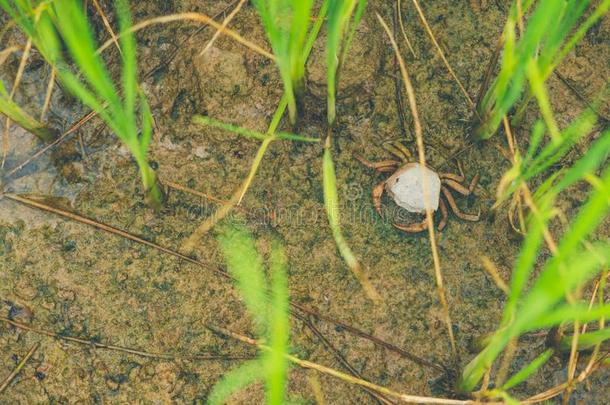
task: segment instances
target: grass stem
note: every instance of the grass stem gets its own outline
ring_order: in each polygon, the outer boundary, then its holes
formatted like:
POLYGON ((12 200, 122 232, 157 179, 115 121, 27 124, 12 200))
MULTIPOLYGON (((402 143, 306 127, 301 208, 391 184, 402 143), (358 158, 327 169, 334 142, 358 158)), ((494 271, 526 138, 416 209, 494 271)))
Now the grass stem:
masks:
MULTIPOLYGON (((435 231, 433 219, 433 213, 430 208, 430 186, 428 183, 428 179, 424 176, 422 185, 426 212, 427 227, 428 231, 435 272, 435 276, 439 298, 443 309, 443 314, 451 347, 454 356, 459 357, 455 341, 450 314, 445 291, 438 250, 436 243, 435 231)), ((399 64, 414 121, 414 126, 418 152, 419 163, 425 168, 426 164, 425 151, 421 124, 417 108, 414 89, 413 89, 406 66, 395 40, 389 28, 381 16, 377 13, 377 18, 383 27, 398 59, 399 64)))

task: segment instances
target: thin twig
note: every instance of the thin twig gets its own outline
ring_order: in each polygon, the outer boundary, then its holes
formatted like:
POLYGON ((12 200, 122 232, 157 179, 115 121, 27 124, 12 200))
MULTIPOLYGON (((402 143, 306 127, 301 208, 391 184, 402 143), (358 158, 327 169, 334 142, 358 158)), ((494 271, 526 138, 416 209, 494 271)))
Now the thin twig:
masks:
MULTIPOLYGON (((439 297, 443 310, 444 319, 453 353, 458 358, 459 356, 453 333, 453 329, 448 307, 440 264, 440 258, 436 244, 435 231, 430 201, 430 188, 427 177, 423 176, 422 184, 426 214, 427 225, 435 271, 435 275, 439 297)), ((419 162, 422 167, 426 167, 426 162, 422 130, 416 103, 414 90, 411 83, 405 63, 401 55, 398 47, 387 25, 381 16, 377 13, 377 17, 386 32, 398 59, 413 118, 419 158, 419 162)))
POLYGON ((76 131, 81 127, 87 122, 97 115, 96 111, 91 111, 80 119, 74 124, 65 132, 60 136, 53 142, 40 150, 20 164, 15 167, 8 172, 6 176, 9 177, 20 171, 34 160, 45 153, 50 149, 59 144, 63 141, 70 135, 76 131))
POLYGON ((182 185, 178 183, 168 180, 160 178, 159 181, 162 184, 170 188, 180 191, 199 197, 209 200, 222 205, 228 204, 229 202, 199 191, 182 185))
POLYGON ((403 23, 402 12, 401 0, 397 0, 396 8, 397 10, 398 17, 398 21, 400 26, 401 32, 406 43, 414 58, 417 59, 417 56, 408 37, 403 23))
POLYGON ((0 316, 0 321, 7 323, 19 329, 57 339, 93 347, 97 349, 103 349, 136 355, 142 357, 167 360, 188 360, 195 361, 224 360, 230 360, 230 361, 251 359, 252 356, 215 355, 185 355, 166 353, 157 353, 145 351, 117 345, 105 344, 92 340, 73 337, 55 333, 46 330, 35 328, 25 324, 20 323, 5 317, 0 316))
POLYGON ((0 394, 5 390, 14 378, 18 375, 32 355, 35 353, 39 346, 39 343, 36 343, 28 352, 26 355, 18 365, 11 373, 3 382, 0 386, 0 394))
MULTIPOLYGON (((14 81, 12 88, 8 96, 8 100, 11 102, 15 94, 21 81, 22 76, 31 50, 32 43, 32 39, 28 37, 27 43, 26 43, 14 81)), ((3 139, 2 157, 0 165, 0 169, 4 168, 7 155, 10 148, 10 140, 9 131, 11 124, 11 120, 9 116, 6 117, 3 139)))
MULTIPOLYGON (((204 263, 173 250, 114 227, 79 215, 65 210, 59 209, 31 199, 22 196, 11 194, 0 195, 13 201, 57 215, 95 228, 111 234, 125 238, 137 243, 145 245, 166 254, 170 255, 206 270, 210 271, 229 281, 234 281, 230 274, 218 267, 204 263)), ((324 321, 335 325, 355 335, 372 342, 381 347, 398 354, 402 357, 410 360, 418 364, 426 366, 445 372, 444 368, 437 364, 421 358, 394 345, 331 317, 317 312, 294 302, 290 302, 291 307, 303 313, 324 321)))
POLYGON ((562 75, 556 70, 553 73, 557 76, 564 85, 569 88, 569 90, 573 92, 579 100, 583 103, 601 119, 607 122, 610 121, 610 117, 607 116, 601 113, 598 108, 591 103, 578 89, 571 84, 569 80, 562 75))
POLYGON ((349 325, 335 319, 314 311, 308 308, 295 303, 290 304, 302 312, 315 318, 336 325, 336 326, 349 332, 354 335, 359 336, 389 350, 398 354, 402 357, 410 360, 417 364, 431 368, 443 373, 448 372, 442 365, 425 359, 412 353, 403 350, 396 346, 390 344, 374 336, 361 331, 349 325))
POLYGON ((232 11, 223 21, 221 26, 214 34, 200 53, 199 56, 203 56, 211 47, 220 35, 228 25, 238 12, 239 12, 246 0, 240 0, 236 7, 232 11))
MULTIPOLYGON (((196 21, 214 27, 224 34, 232 38, 237 42, 257 53, 268 58, 269 59, 275 61, 275 56, 258 45, 246 39, 234 31, 227 28, 223 29, 221 25, 205 14, 193 12, 188 12, 155 17, 142 21, 130 27, 129 32, 135 32, 155 24, 163 24, 178 21, 187 20, 196 21)), ((112 38, 103 44, 96 52, 100 53, 113 43, 112 38)), ((124 33, 119 33, 118 36, 119 38, 124 33)))
MULTIPOLYGON (((406 118, 403 104, 402 95, 402 87, 400 84, 400 76, 395 73, 394 78, 395 96, 397 109, 397 113, 401 130, 404 136, 405 140, 409 140, 409 134, 407 130, 406 118)), ((400 13, 400 0, 398 0, 397 5, 398 13, 393 13, 393 27, 394 35, 396 35, 397 25, 401 18, 400 13)), ((394 71, 398 71, 399 69, 397 56, 395 54, 394 59, 394 71)))
POLYGON ((446 67, 450 74, 456 82, 464 95, 474 113, 478 116, 478 113, 476 109, 475 105, 470 96, 453 70, 446 57, 442 49, 438 43, 435 37, 417 0, 412 0, 412 1, 427 32, 431 40, 435 46, 438 52, 446 67))
POLYGON ((40 116, 40 121, 43 122, 50 106, 53 90, 55 82, 56 73, 55 69, 51 66, 51 73, 48 84, 43 105, 40 116))
MULTIPOLYGON (((335 377, 351 384, 367 388, 377 392, 397 399, 406 403, 437 404, 458 405, 475 404, 475 401, 469 400, 459 400, 418 396, 405 394, 400 393, 359 378, 354 377, 334 369, 309 361, 301 359, 289 354, 284 354, 285 358, 303 368, 315 370, 321 373, 335 377)), ((255 346, 264 351, 269 351, 272 349, 256 340, 215 325, 208 325, 208 328, 214 332, 234 339, 250 345, 255 346)))
MULTIPOLYGON (((309 319, 306 318, 302 319, 306 327, 308 327, 311 331, 322 343, 340 362, 350 373, 352 375, 358 378, 363 378, 362 376, 328 340, 315 325, 313 325, 309 319)), ((377 393, 376 392, 365 388, 365 389, 377 402, 382 403, 388 405, 394 404, 382 395, 377 393)))
POLYGON ((118 42, 118 39, 107 18, 103 10, 100 5, 99 6, 98 0, 92 0, 92 3, 97 12, 100 16, 106 29, 110 35, 112 40, 116 47, 120 55, 121 54, 122 56, 122 51, 120 46, 118 42))

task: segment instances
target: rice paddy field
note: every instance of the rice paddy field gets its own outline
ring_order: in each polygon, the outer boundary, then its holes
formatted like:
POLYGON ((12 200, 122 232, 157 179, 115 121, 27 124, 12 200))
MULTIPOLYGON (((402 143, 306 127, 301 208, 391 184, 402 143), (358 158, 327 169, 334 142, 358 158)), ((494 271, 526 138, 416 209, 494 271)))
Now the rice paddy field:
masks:
MULTIPOLYGON (((192 119, 203 116, 265 135, 284 94, 284 82, 274 60, 229 35, 216 35, 218 28, 192 17, 152 24, 135 32, 139 94, 146 97, 152 119, 147 158, 166 199, 153 209, 132 151, 103 119, 73 95, 34 45, 22 63, 28 37, 0 10, 0 48, 16 50, 0 53, 0 76, 9 91, 20 75, 12 100, 37 119, 49 99, 43 120, 58 136, 48 143, 1 116, 0 131, 3 135, 0 201, 0 382, 0 404, 181 404, 208 403, 214 386, 232 369, 259 356, 257 349, 242 338, 256 338, 253 315, 236 285, 227 276, 226 252, 218 237, 230 225, 247 229, 264 261, 273 260, 276 242, 283 248, 290 301, 290 354, 391 390, 385 392, 295 364, 287 372, 285 403, 316 404, 460 403, 514 401, 604 405, 610 398, 609 340, 600 341, 593 362, 591 350, 558 350, 505 397, 481 396, 456 388, 464 370, 500 326, 507 300, 505 290, 525 241, 511 204, 496 205, 499 185, 514 163, 513 147, 525 152, 542 109, 532 100, 511 129, 516 146, 507 142, 505 127, 487 140, 478 138, 472 105, 446 67, 412 1, 369 1, 338 74, 332 148, 341 232, 379 299, 372 300, 338 250, 325 208, 324 140, 327 136, 327 26, 323 25, 306 62, 304 89, 297 102, 298 118, 293 125, 286 111, 277 129, 320 141, 302 142, 279 138, 269 144, 243 197, 239 192, 260 152, 261 140, 192 119), (461 211, 480 215, 478 221, 464 221, 450 211, 446 228, 434 234, 437 262, 427 232, 407 233, 392 226, 393 221, 418 222, 422 218, 398 208, 389 196, 382 196, 383 219, 376 213, 371 190, 392 173, 376 173, 357 159, 380 161, 394 159, 386 145, 399 140, 417 160, 417 133, 400 65, 377 14, 386 21, 400 48, 415 95, 426 161, 439 172, 458 173, 462 166, 467 182, 480 176, 471 196, 453 195, 461 211), (201 225, 217 218, 219 223, 200 235, 188 250, 184 245, 201 225), (439 296, 437 268, 441 273, 447 307, 439 296), (573 386, 551 391, 569 380, 573 386), (594 370, 579 377, 594 362, 594 370), (450 317, 450 338, 445 307, 450 317)), ((609 138, 610 99, 600 94, 610 79, 610 19, 599 18, 544 82, 556 124, 562 130, 588 110, 596 120, 552 168, 573 166, 597 140, 609 138)), ((470 99, 477 103, 513 3, 489 0, 438 0, 419 4, 439 46, 470 99)), ((203 13, 221 24, 229 15, 228 29, 267 52, 274 52, 254 3, 219 0, 128 1, 133 26, 155 17, 189 13, 203 13)), ((495 362, 490 375, 514 375, 563 337, 551 326, 522 332, 517 343, 509 345, 509 362, 495 362)), ((592 180, 572 184, 553 201, 557 216, 548 222, 547 233, 558 239, 584 206, 596 183, 592 180)), ((94 37, 100 45, 121 31, 113 1, 88 1, 86 10, 94 37)), ((607 274, 607 261, 596 276, 578 286, 572 298, 605 306, 609 296, 603 288, 607 274)), ((231 394, 227 404, 258 404, 267 401, 264 379, 231 394)), ((121 82, 121 51, 112 41, 102 54, 112 80, 121 82)), ((552 246, 542 245, 532 267, 532 280, 556 254, 552 246)), ((588 239, 608 245, 610 222, 604 214, 588 239)), ((527 180, 533 192, 546 183, 549 173, 527 180)), ((603 314, 588 329, 604 332, 603 314)), ((606 154, 594 173, 608 172, 606 154)), ((321 6, 314 1, 312 21, 321 6)), ((573 324, 558 328, 571 334, 573 324)))

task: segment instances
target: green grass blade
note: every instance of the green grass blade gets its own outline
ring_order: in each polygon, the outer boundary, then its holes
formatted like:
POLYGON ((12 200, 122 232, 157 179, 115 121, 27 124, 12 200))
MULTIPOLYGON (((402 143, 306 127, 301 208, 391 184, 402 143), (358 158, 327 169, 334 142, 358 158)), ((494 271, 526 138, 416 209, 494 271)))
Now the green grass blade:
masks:
POLYGON ((358 260, 355 256, 344 237, 341 231, 340 218, 340 213, 338 200, 335 169, 330 149, 330 138, 328 138, 325 146, 323 160, 323 184, 325 208, 333 236, 339 252, 348 266, 360 283, 364 291, 369 298, 375 302, 379 302, 381 298, 369 281, 367 276, 362 269, 358 260))
POLYGON ((140 100, 142 120, 142 133, 140 141, 140 147, 143 151, 147 151, 149 147, 152 136, 153 117, 147 100, 143 92, 140 92, 140 100))
POLYGON ((517 305, 539 254, 543 241, 543 232, 548 218, 542 217, 531 217, 529 223, 529 228, 520 253, 514 267, 511 279, 510 290, 504 312, 504 322, 508 322, 513 319, 517 305))
POLYGON ((591 14, 587 18, 585 22, 579 26, 576 32, 559 53, 555 59, 553 64, 549 66, 544 76, 548 77, 564 58, 565 58, 578 42, 579 43, 592 26, 597 23, 601 18, 605 16, 610 8, 610 0, 603 0, 591 14))
POLYGON ((114 111, 121 111, 122 108, 120 100, 104 64, 96 53, 96 48, 94 39, 85 14, 80 3, 72 0, 56 0, 52 3, 55 14, 55 23, 62 36, 72 57, 82 73, 86 77, 89 84, 101 98, 109 103, 109 107, 114 111))
POLYGON ((215 384, 208 397, 207 405, 224 405, 231 396, 238 391, 243 389, 255 382, 262 380, 265 370, 263 363, 258 359, 246 362, 224 375, 221 381, 215 384))
POLYGON ((554 188, 554 193, 558 194, 565 189, 583 178, 588 174, 592 173, 607 159, 610 154, 610 130, 607 130, 591 145, 585 155, 576 162, 566 173, 554 188))
POLYGON ((11 100, 2 81, 0 81, 0 113, 6 116, 23 128, 35 135, 43 141, 47 142, 53 140, 56 134, 42 123, 37 120, 30 115, 17 104, 11 100))
POLYGON ((137 76, 136 45, 134 35, 130 30, 131 24, 131 19, 129 10, 129 6, 126 0, 116 0, 116 9, 118 17, 121 34, 119 39, 121 50, 122 64, 122 72, 124 116, 127 121, 126 126, 130 132, 137 132, 137 128, 135 111, 137 96, 137 76))
POLYGON ((271 405, 282 405, 285 401, 285 393, 288 363, 285 355, 288 351, 289 331, 288 284, 286 277, 287 271, 287 260, 282 249, 277 242, 273 244, 270 261, 272 302, 270 308, 269 340, 270 351, 266 358, 265 363, 267 371, 267 403, 271 405))
MULTIPOLYGON (((605 341, 610 340, 610 328, 606 328, 598 330, 584 333, 578 336, 578 350, 585 350, 590 349, 601 343, 605 341)), ((561 341, 559 346, 561 351, 567 352, 571 350, 572 340, 572 336, 564 336, 561 341)))
POLYGON ((311 12, 314 4, 313 0, 294 1, 290 0, 254 0, 253 3, 262 20, 267 35, 269 39, 284 86, 284 91, 289 112, 290 120, 294 125, 296 121, 297 111, 297 99, 304 93, 304 83, 305 65, 307 54, 304 49, 311 18, 311 12))
MULTIPOLYGON (((235 133, 242 136, 263 141, 269 137, 269 134, 265 134, 255 131, 223 122, 209 117, 197 115, 193 117, 193 122, 199 124, 208 125, 235 133)), ((273 135, 279 139, 307 142, 319 142, 319 139, 315 138, 307 137, 285 132, 277 132, 273 135)))
POLYGON ((529 77, 533 92, 541 104, 541 109, 552 135, 555 139, 559 133, 550 113, 550 105, 543 83, 566 55, 593 25, 597 21, 605 14, 610 6, 610 0, 605 0, 597 5, 585 22, 577 26, 580 17, 585 11, 588 0, 579 1, 571 0, 562 1, 548 0, 538 0, 534 11, 529 15, 526 28, 518 42, 516 38, 515 32, 517 17, 516 7, 513 3, 504 31, 505 43, 500 71, 479 107, 479 115, 485 118, 475 132, 481 139, 488 139, 498 128, 504 115, 508 114, 519 98, 525 86, 525 76, 529 77), (566 44, 567 34, 577 27, 576 32, 566 44))
POLYGON ((367 0, 359 0, 351 23, 350 24, 349 32, 346 38, 343 46, 341 51, 341 55, 340 59, 339 66, 344 66, 347 56, 347 55, 356 32, 356 30, 364 14, 365 8, 366 10, 367 0))
POLYGON ((219 235, 218 240, 226 261, 228 269, 231 274, 236 280, 237 286, 247 308, 254 320, 257 330, 259 336, 264 336, 268 326, 266 294, 267 289, 262 258, 257 251, 253 240, 244 228, 240 227, 225 227, 219 235))
POLYGON ((605 172, 600 180, 604 188, 602 189, 594 189, 589 198, 572 223, 569 230, 561 240, 558 247, 559 251, 563 257, 570 255, 581 243, 586 237, 592 233, 608 214, 610 207, 607 190, 610 189, 610 168, 606 168, 605 172))
POLYGON ((327 67, 327 120, 330 127, 334 124, 336 116, 336 92, 337 70, 339 66, 341 41, 343 38, 345 28, 348 23, 352 11, 355 5, 355 0, 347 0, 343 1, 335 0, 331 0, 329 4, 327 31, 326 59, 327 67))
POLYGON ((536 329, 550 328, 566 322, 573 322, 577 321, 584 323, 610 317, 610 304, 601 305, 597 305, 591 308, 587 303, 582 303, 578 304, 564 304, 554 309, 551 313, 543 315, 536 320, 536 329))
POLYGON ((510 378, 506 382, 502 387, 503 390, 507 390, 525 381, 532 375, 551 358, 554 353, 554 349, 547 349, 535 359, 510 378))

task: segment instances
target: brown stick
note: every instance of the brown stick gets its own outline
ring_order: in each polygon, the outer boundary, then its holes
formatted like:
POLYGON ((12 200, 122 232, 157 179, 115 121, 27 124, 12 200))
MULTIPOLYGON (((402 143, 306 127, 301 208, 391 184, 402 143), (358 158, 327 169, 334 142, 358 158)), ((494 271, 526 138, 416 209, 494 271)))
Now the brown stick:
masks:
POLYGON ((6 389, 11 382, 19 373, 23 368, 27 362, 39 347, 39 343, 36 343, 29 351, 19 364, 3 382, 0 386, 0 394, 6 389))
POLYGON ((149 358, 169 360, 188 360, 197 361, 220 360, 247 360, 253 358, 252 356, 213 355, 177 355, 165 353, 154 353, 121 346, 100 343, 95 341, 62 335, 29 326, 15 321, 5 317, 0 317, 0 321, 7 323, 15 327, 26 331, 53 338, 80 344, 95 347, 93 348, 106 349, 131 354, 143 357, 149 358))
MULTIPOLYGON (((459 400, 418 396, 399 393, 389 389, 362 379, 357 378, 328 367, 287 354, 284 355, 287 359, 303 368, 317 370, 315 371, 335 377, 351 384, 358 385, 399 400, 406 403, 437 404, 460 405, 474 404, 477 402, 470 400, 459 400)), ((208 325, 209 330, 253 346, 265 351, 270 351, 271 348, 249 337, 241 335, 221 327, 214 325, 208 325)), ((496 403, 487 403, 490 404, 498 404, 496 403)))
MULTIPOLYGON (((85 217, 63 210, 20 196, 12 194, 4 194, 3 197, 19 203, 61 216, 118 236, 121 236, 134 242, 142 244, 207 270, 211 271, 227 280, 234 281, 233 277, 225 271, 217 267, 214 267, 182 254, 173 250, 109 225, 101 223, 85 217)), ((333 318, 316 312, 310 309, 295 303, 291 301, 290 306, 305 314, 310 315, 340 327, 355 335, 370 341, 378 345, 418 364, 434 368, 445 373, 445 369, 441 366, 421 358, 394 345, 333 318)))

